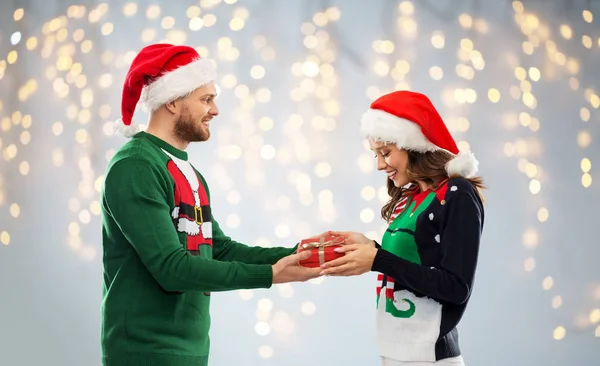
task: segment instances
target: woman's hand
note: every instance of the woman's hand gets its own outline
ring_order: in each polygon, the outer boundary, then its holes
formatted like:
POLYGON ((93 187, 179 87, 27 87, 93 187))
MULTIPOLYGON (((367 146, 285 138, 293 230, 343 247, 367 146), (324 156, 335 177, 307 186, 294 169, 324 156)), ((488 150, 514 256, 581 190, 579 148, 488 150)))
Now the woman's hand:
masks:
POLYGON ((366 245, 370 246, 374 248, 375 246, 375 242, 364 235, 360 233, 356 232, 342 231, 330 231, 329 234, 337 236, 341 236, 345 238, 345 245, 351 245, 355 244, 366 245))
POLYGON ((359 244, 347 244, 334 250, 339 253, 345 253, 345 255, 340 258, 327 262, 321 266, 322 270, 320 275, 343 276, 350 276, 363 274, 371 270, 373 262, 378 250, 375 246, 359 244))

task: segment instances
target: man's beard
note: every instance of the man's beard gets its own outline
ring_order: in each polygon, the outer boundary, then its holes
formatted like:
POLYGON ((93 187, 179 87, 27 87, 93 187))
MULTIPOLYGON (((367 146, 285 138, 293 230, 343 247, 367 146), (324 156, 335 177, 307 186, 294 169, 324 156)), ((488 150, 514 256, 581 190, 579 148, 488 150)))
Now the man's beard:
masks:
POLYGON ((175 125, 174 129, 174 133, 175 137, 182 141, 189 142, 196 142, 207 141, 210 137, 210 131, 200 122, 195 122, 186 107, 182 111, 180 116, 175 125))

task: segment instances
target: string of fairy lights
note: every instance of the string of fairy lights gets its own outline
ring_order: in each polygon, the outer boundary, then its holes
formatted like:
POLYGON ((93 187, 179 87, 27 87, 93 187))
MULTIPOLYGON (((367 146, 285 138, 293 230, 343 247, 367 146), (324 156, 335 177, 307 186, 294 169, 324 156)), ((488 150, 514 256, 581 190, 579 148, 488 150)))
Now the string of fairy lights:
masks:
MULTIPOLYGON (((122 18, 145 17, 148 21, 138 34, 142 45, 163 40, 177 44, 186 43, 190 35, 224 21, 232 32, 243 32, 251 16, 249 10, 237 4, 237 0, 202 0, 187 8, 184 18, 169 15, 158 5, 141 6, 133 2, 124 4, 117 15, 105 2, 94 6, 70 5, 64 14, 45 22, 36 36, 14 31, 9 39, 12 48, 0 62, 0 81, 24 60, 34 58, 42 60, 42 74, 29 77, 17 90, 16 99, 23 104, 32 96, 47 89, 56 97, 65 113, 48 126, 56 138, 73 132, 79 179, 76 194, 67 202, 73 218, 66 228, 68 245, 85 260, 97 260, 97 245, 84 239, 87 225, 98 222, 100 213, 99 193, 104 176, 95 170, 97 155, 91 152, 91 140, 113 135, 112 122, 119 113, 106 96, 120 84, 114 75, 126 69, 135 56, 135 51, 115 52, 102 46, 95 37, 114 35, 122 18), (232 6, 231 19, 221 20, 211 11, 219 6, 232 6), (98 119, 104 121, 96 131, 98 119)), ((316 205, 322 222, 332 224, 339 220, 333 192, 327 188, 317 191, 318 182, 331 176, 333 168, 318 133, 330 133, 336 129, 341 108, 339 77, 336 62, 339 58, 335 37, 327 30, 343 16, 341 8, 331 7, 317 12, 299 26, 306 55, 288 68, 295 81, 287 96, 302 112, 290 114, 283 124, 285 141, 278 146, 265 136, 277 127, 276 118, 260 111, 277 97, 272 89, 260 83, 275 67, 279 52, 266 36, 257 35, 252 38, 252 47, 261 60, 250 67, 248 83, 241 75, 226 73, 220 76, 219 85, 239 102, 231 114, 235 127, 222 129, 219 135, 218 161, 211 167, 214 186, 225 193, 227 202, 234 208, 241 202, 244 193, 234 184, 228 164, 242 160, 249 173, 243 179, 249 187, 261 187, 267 178, 263 164, 272 160, 281 165, 306 164, 310 169, 291 169, 284 181, 294 187, 297 196, 275 195, 267 200, 267 209, 286 213, 296 202, 304 206, 316 205)), ((469 131, 471 123, 461 106, 488 102, 496 104, 512 99, 519 102, 519 112, 507 114, 503 121, 506 130, 523 129, 516 140, 504 143, 504 155, 517 159, 517 169, 528 178, 529 192, 541 202, 534 215, 538 222, 523 231, 523 245, 531 252, 541 244, 537 226, 549 221, 550 212, 543 204, 544 167, 538 162, 542 143, 536 135, 542 123, 535 113, 538 103, 534 90, 536 83, 545 78, 556 78, 556 67, 568 73, 567 85, 573 92, 583 94, 584 105, 578 112, 583 124, 590 122, 592 110, 600 108, 600 97, 589 87, 584 89, 578 77, 581 67, 577 59, 559 51, 558 41, 552 39, 553 30, 519 1, 513 1, 514 21, 525 37, 521 50, 526 57, 544 53, 553 66, 540 69, 525 58, 510 59, 513 74, 507 85, 478 90, 468 85, 478 74, 488 70, 483 52, 468 36, 457 41, 457 63, 453 71, 434 64, 427 69, 430 79, 440 83, 453 73, 464 82, 461 88, 442 86, 442 101, 454 113, 446 120, 450 130, 460 136, 469 131)), ((370 68, 377 80, 364 91, 370 101, 391 90, 410 89, 410 76, 418 62, 402 56, 397 39, 377 39, 372 42, 373 62, 370 68)), ((31 170, 30 163, 20 157, 31 141, 32 113, 0 101, 1 156, 25 178, 31 170)), ((279 338, 287 338, 294 330, 294 317, 278 308, 271 298, 257 300, 255 333, 263 337, 275 332, 279 338)), ((415 40, 419 33, 415 2, 400 0, 396 8, 396 31, 403 41, 415 40)), ((235 62, 243 56, 237 37, 222 36, 216 40, 214 50, 206 45, 196 47, 202 57, 212 57, 223 63, 235 62)), ((310 222, 295 222, 293 226, 283 222, 275 226, 273 234, 276 239, 311 236, 310 222)), ((456 19, 462 28, 483 36, 490 32, 486 19, 464 13, 456 19)), ((385 186, 366 185, 361 190, 362 204, 370 205, 373 201, 386 202, 388 198, 385 186)), ((0 206, 7 206, 9 215, 18 220, 21 214, 21 206, 5 196, 5 178, 0 174, 0 206)), ((600 309, 590 309, 589 315, 577 319, 580 328, 595 326, 594 335, 600 336, 600 309)), ((356 163, 360 173, 373 174, 373 158, 365 142, 365 151, 357 157, 356 163)), ((438 30, 429 35, 430 46, 437 50, 449 49, 454 41, 438 30)), ((584 188, 592 187, 592 159, 584 156, 581 161, 581 183, 584 188)), ((59 169, 74 154, 55 147, 48 156, 52 164, 59 169)), ((576 136, 577 145, 584 150, 593 142, 589 128, 582 128, 576 136)), ((361 223, 371 226, 378 216, 371 207, 359 210, 361 223)), ((225 226, 233 229, 242 225, 242 217, 233 211, 225 217, 225 226)), ((576 39, 575 30, 564 23, 557 31, 564 40, 576 39)), ((300 312, 307 316, 314 314, 318 307, 313 301, 301 301, 300 312)), ((277 285, 279 296, 287 299, 295 295, 293 285, 277 285)), ((8 247, 12 240, 9 227, 0 227, 0 243, 8 247)), ((274 348, 266 343, 258 348, 259 357, 271 358, 274 348)), ((536 265, 535 256, 529 255, 524 262, 524 272, 534 272, 536 265)), ((558 324, 551 335, 558 340, 566 338, 566 326, 558 324)), ((27 15, 21 7, 13 13, 15 30, 27 15)), ((541 281, 543 290, 552 291, 555 278, 548 276, 541 281)), ((591 36, 583 34, 580 41, 587 50, 595 46, 591 36)), ((243 289, 238 295, 245 301, 254 300, 255 292, 243 289)), ((271 246, 270 237, 262 236, 255 239, 254 245, 271 246)), ((555 309, 562 307, 562 297, 556 293, 550 304, 555 309)), ((587 9, 581 14, 585 23, 593 23, 593 14, 587 9)), ((107 162, 116 151, 111 148, 98 155, 107 162)), ((370 237, 380 237, 385 228, 383 223, 380 228, 366 233, 370 237)), ((463 139, 458 142, 460 150, 469 150, 469 143, 463 139)), ((321 278, 310 282, 317 285, 325 280, 321 278)))
MULTIPOLYGON (((580 73, 580 62, 575 58, 561 52, 548 26, 534 14, 526 11, 522 2, 514 0, 512 4, 516 23, 527 40, 523 42, 522 49, 523 53, 530 56, 537 52, 543 53, 551 63, 544 70, 544 77, 548 79, 556 79, 557 68, 561 68, 568 76, 568 86, 572 91, 577 92, 582 89, 578 77, 580 73)), ((532 195, 541 196, 540 202, 544 202, 541 182, 544 175, 544 168, 539 164, 534 164, 524 157, 529 150, 539 150, 538 142, 532 146, 517 140, 516 144, 506 143, 504 151, 507 156, 519 157, 518 164, 519 171, 525 174, 529 179, 529 189, 532 195)), ((537 68, 532 67, 527 70, 519 65, 515 70, 515 76, 520 82, 521 91, 511 89, 511 95, 516 98, 521 97, 524 105, 534 110, 537 103, 534 96, 528 97, 526 93, 532 93, 532 82, 540 81, 541 73, 537 68)), ((600 98, 590 87, 583 90, 584 100, 590 106, 582 106, 579 112, 580 119, 584 122, 588 122, 592 116, 589 107, 597 110, 600 106, 600 98)), ((600 309, 596 308, 590 310, 588 315, 579 314, 575 320, 575 325, 582 330, 600 323, 600 309)), ((523 232, 523 245, 532 251, 540 245, 539 233, 534 227, 530 227, 523 232)), ((584 188, 588 188, 592 185, 591 162, 589 158, 583 157, 580 164, 582 172, 581 183, 584 188)), ((539 131, 540 121, 527 112, 520 112, 518 120, 520 124, 534 132, 539 131)), ((588 130, 583 130, 577 134, 577 143, 583 150, 591 144, 591 136, 588 130)), ((536 212, 537 220, 541 225, 548 221, 550 214, 548 209, 542 203, 536 212)), ((559 30, 560 36, 566 40, 572 39, 574 34, 573 28, 566 24, 561 24, 559 30)), ((563 325, 558 325, 553 332, 553 339, 560 340, 565 338, 567 328, 563 325)), ((532 255, 524 260, 524 269, 528 272, 534 272, 536 265, 536 260, 532 255)), ((554 277, 546 276, 542 281, 542 287, 544 291, 551 291, 554 286, 554 277)), ((584 33, 581 37, 581 44, 587 49, 593 48, 592 38, 584 33)), ((559 309, 563 303, 562 297, 557 294, 551 300, 552 309, 559 309)), ((593 13, 588 10, 583 10, 581 15, 584 23, 593 23, 593 13)), ((594 331, 594 335, 600 338, 600 325, 596 325, 594 331)), ((598 288, 595 298, 600 298, 600 288, 598 288)), ((597 43, 600 47, 600 38, 597 43)))

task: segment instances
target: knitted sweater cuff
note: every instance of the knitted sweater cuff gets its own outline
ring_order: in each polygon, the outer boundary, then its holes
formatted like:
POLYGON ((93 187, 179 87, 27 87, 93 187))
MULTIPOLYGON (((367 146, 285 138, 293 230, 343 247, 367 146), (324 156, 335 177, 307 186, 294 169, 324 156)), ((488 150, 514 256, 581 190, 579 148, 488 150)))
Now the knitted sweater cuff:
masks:
POLYGON ((391 268, 395 272, 399 271, 399 266, 403 260, 397 256, 379 247, 375 256, 372 266, 371 270, 382 273, 389 273, 391 268))
POLYGON ((248 271, 248 278, 247 285, 249 285, 249 288, 270 288, 273 283, 273 274, 272 265, 254 265, 251 271, 248 271))

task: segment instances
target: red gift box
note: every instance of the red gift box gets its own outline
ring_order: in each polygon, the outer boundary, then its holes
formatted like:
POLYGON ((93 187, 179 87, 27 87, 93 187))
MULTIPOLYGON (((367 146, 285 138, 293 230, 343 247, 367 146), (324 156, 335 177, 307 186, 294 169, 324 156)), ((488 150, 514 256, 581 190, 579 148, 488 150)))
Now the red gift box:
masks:
POLYGON ((318 267, 327 262, 344 256, 344 253, 338 253, 333 250, 340 247, 344 244, 345 239, 341 236, 326 235, 321 237, 311 238, 302 240, 298 246, 297 252, 301 252, 305 250, 309 250, 313 253, 309 258, 299 262, 300 265, 311 268, 318 267))

